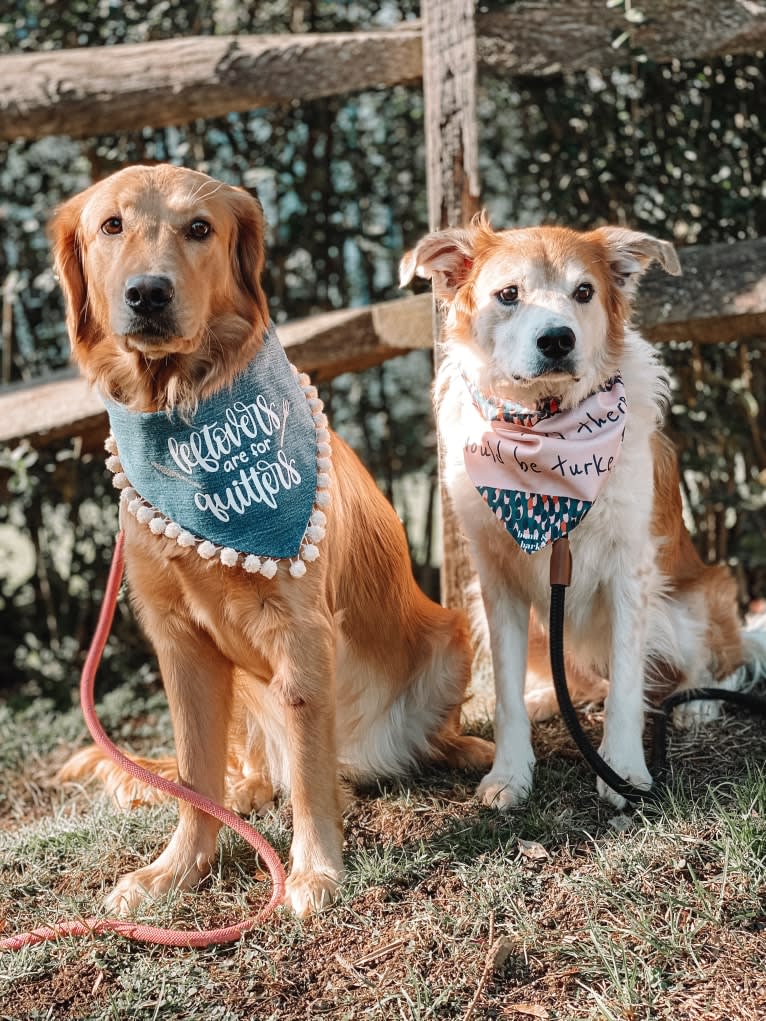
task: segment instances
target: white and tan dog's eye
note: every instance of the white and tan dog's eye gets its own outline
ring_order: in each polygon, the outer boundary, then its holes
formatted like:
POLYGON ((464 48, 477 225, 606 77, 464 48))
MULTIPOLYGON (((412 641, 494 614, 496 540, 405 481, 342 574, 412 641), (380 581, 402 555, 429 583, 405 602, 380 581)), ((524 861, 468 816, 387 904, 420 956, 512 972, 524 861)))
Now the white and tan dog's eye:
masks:
POLYGON ((500 303, 504 305, 509 306, 516 304, 519 299, 518 287, 515 285, 509 285, 497 292, 495 296, 500 303))
POLYGON ((102 233, 112 236, 121 234, 123 231, 123 227, 122 218, 114 216, 107 219, 101 226, 102 233))
POLYGON ((574 292, 573 297, 578 303, 585 304, 591 301, 594 294, 594 287, 588 282, 579 284, 574 292))

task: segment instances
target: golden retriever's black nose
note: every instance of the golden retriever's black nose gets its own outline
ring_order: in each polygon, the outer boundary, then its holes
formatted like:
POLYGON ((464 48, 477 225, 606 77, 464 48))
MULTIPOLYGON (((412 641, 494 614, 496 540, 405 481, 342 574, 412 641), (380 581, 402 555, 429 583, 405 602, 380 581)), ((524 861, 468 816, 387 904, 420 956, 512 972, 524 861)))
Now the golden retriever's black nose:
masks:
POLYGON ((125 302, 133 312, 144 314, 151 314, 161 311, 172 301, 174 294, 174 288, 169 278, 158 275, 143 274, 130 277, 125 283, 124 298, 125 302))
POLYGON ((558 360, 566 356, 573 350, 576 340, 573 330, 565 325, 546 330, 538 336, 536 342, 538 349, 545 358, 552 360, 558 360))

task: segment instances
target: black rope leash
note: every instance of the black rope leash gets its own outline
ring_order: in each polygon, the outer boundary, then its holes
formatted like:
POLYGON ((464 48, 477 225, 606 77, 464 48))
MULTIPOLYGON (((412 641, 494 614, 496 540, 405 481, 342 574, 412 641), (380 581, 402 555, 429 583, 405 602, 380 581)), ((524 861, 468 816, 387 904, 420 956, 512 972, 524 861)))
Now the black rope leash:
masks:
POLYGON ((637 787, 617 774, 594 748, 580 723, 569 694, 565 670, 564 637, 565 592, 571 581, 572 561, 568 540, 562 537, 553 544, 550 568, 551 597, 549 625, 550 656, 554 685, 562 716, 578 749, 596 774, 612 789, 631 803, 659 798, 667 781, 667 736, 671 713, 676 706, 701 699, 724 701, 745 708, 754 713, 766 717, 766 698, 748 692, 730 691, 720 688, 702 688, 677 692, 662 701, 655 717, 652 741, 651 766, 654 782, 651 788, 637 787))

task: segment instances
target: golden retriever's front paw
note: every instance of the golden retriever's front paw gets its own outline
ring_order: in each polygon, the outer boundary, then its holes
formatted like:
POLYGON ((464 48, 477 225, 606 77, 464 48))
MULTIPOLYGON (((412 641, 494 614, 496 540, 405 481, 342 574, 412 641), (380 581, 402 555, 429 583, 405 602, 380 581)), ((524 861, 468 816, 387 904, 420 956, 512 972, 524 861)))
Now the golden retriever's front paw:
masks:
POLYGON ((298 917, 306 917, 311 914, 321 911, 330 906, 334 901, 338 892, 342 876, 342 872, 312 872, 294 872, 288 877, 286 887, 286 901, 298 917))
POLYGON ((477 790, 477 795, 484 805, 505 811, 523 804, 528 798, 532 785, 532 767, 515 775, 506 775, 493 769, 482 781, 477 790))
POLYGON ((184 889, 196 884, 208 871, 195 866, 181 873, 178 869, 169 869, 156 863, 123 876, 104 900, 104 907, 107 912, 124 918, 130 915, 147 900, 151 900, 164 896, 173 888, 184 889))

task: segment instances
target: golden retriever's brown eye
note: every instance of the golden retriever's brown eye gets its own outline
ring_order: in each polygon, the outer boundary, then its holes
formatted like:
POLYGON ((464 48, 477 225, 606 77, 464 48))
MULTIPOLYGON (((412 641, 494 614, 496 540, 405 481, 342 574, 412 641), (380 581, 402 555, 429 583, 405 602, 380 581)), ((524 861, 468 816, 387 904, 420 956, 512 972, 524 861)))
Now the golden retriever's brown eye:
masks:
POLYGON ((111 235, 118 235, 122 233, 123 229, 123 224, 120 217, 110 217, 101 225, 101 230, 104 234, 111 235))
POLYGON ((201 240, 206 238, 211 232, 211 226, 207 221, 200 219, 196 219, 190 224, 188 232, 188 237, 195 240, 201 240))
POLYGON ((518 287, 515 285, 509 285, 496 293, 497 300, 502 304, 508 306, 516 304, 519 298, 518 287))
POLYGON ((581 283, 575 290, 573 295, 576 301, 583 304, 590 302, 594 293, 594 289, 592 285, 588 283, 581 283))

